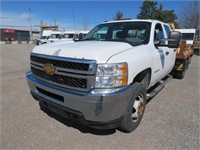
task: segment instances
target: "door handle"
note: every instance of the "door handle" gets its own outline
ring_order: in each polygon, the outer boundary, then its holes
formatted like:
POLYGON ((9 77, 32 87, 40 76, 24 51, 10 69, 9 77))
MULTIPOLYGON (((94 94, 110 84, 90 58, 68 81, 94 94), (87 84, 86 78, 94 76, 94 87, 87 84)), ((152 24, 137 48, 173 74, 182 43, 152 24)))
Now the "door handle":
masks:
POLYGON ((166 55, 169 55, 170 52, 166 51, 168 52, 165 52, 166 55))

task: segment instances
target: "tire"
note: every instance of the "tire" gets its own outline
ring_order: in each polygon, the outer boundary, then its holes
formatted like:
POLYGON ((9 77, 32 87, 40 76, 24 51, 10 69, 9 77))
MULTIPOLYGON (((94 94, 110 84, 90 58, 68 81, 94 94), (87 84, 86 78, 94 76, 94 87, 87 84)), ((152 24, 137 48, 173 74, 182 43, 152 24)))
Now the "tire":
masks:
POLYGON ((175 78, 178 79, 183 79, 185 75, 186 70, 188 65, 188 61, 186 59, 183 64, 183 70, 181 71, 176 71, 175 74, 175 78))
POLYGON ((136 129, 140 123, 142 119, 145 110, 146 104, 146 88, 142 85, 144 84, 138 83, 134 83, 133 86, 133 92, 134 92, 130 101, 130 103, 125 114, 122 119, 121 125, 121 129, 125 132, 129 133, 136 129))
POLYGON ((183 79, 185 75, 186 70, 185 72, 185 70, 181 71, 176 71, 175 76, 176 79, 183 79))

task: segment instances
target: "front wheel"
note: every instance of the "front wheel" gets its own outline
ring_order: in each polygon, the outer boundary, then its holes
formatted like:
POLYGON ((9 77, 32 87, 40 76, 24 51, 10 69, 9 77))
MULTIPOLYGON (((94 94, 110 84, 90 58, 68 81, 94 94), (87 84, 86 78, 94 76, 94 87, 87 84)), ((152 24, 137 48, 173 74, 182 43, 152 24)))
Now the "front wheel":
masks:
POLYGON ((137 128, 140 123, 144 113, 146 105, 146 89, 142 84, 138 83, 134 83, 133 86, 133 92, 134 92, 130 101, 130 103, 127 109, 127 111, 122 120, 121 129, 125 131, 126 132, 131 132, 135 129, 137 128))

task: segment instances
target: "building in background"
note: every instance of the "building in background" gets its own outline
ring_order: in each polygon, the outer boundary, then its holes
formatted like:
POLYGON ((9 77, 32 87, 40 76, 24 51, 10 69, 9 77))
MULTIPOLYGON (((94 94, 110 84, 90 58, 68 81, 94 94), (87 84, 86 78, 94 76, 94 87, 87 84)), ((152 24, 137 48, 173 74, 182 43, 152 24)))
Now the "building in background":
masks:
POLYGON ((43 25, 44 24, 40 25, 41 31, 41 33, 45 30, 58 31, 58 26, 56 25, 53 26, 43 25))
MULTIPOLYGON (((29 30, 25 30, 11 29, 7 29, 3 28, 5 29, 0 29, 0 41, 11 42, 19 42, 26 41, 26 42, 30 41, 30 32, 29 30)), ((38 31, 32 31, 32 38, 33 40, 37 39, 40 35, 40 32, 38 31)))

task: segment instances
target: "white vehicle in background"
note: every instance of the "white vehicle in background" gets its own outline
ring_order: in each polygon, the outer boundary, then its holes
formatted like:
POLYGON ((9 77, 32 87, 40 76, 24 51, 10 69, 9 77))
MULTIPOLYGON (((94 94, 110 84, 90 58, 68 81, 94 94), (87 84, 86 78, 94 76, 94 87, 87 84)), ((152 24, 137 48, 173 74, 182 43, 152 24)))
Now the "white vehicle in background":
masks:
POLYGON ((74 39, 74 40, 78 40, 82 39, 85 35, 88 35, 86 34, 90 31, 84 31, 86 30, 83 31, 79 31, 75 34, 74 39))
POLYGON ((53 42, 70 42, 70 43, 78 40, 84 37, 89 31, 66 31, 64 32, 63 32, 60 39, 56 41, 53 42))
POLYGON ((64 32, 63 32, 61 40, 73 40, 73 39, 75 32, 76 31, 66 31, 64 32))
POLYGON ((175 31, 179 31, 181 34, 181 40, 185 40, 187 42, 185 43, 191 45, 194 44, 195 37, 196 31, 196 29, 175 29, 175 31))
POLYGON ((49 43, 55 42, 61 39, 62 37, 62 32, 58 31, 52 31, 51 35, 48 40, 48 44, 49 43))
POLYGON ((62 33, 61 38, 59 41, 73 41, 74 35, 75 35, 75 31, 66 31, 62 33))
POLYGON ((44 30, 42 33, 40 38, 36 40, 36 45, 39 45, 47 43, 50 36, 53 31, 51 30, 44 30))

